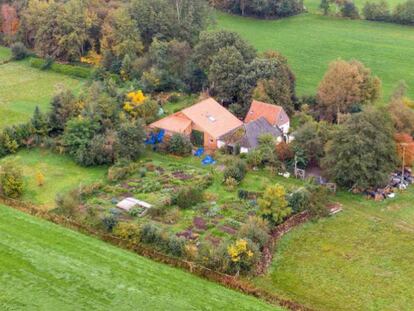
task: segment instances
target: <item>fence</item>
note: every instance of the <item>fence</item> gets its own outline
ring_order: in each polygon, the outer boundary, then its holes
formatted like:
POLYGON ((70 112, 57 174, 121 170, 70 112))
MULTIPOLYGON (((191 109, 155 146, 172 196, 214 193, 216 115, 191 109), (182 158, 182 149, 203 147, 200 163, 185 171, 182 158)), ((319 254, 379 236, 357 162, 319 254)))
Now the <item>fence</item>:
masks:
POLYGON ((277 296, 261 289, 257 288, 247 281, 240 278, 215 271, 190 261, 168 256, 153 249, 140 244, 132 243, 132 242, 101 231, 96 230, 79 223, 71 219, 42 210, 29 203, 7 198, 0 197, 0 203, 23 212, 29 214, 82 233, 86 233, 124 249, 132 251, 141 256, 149 258, 157 262, 165 264, 184 270, 191 272, 193 274, 208 280, 216 282, 226 287, 261 299, 271 304, 285 307, 290 310, 299 311, 311 311, 311 309, 297 303, 277 296))

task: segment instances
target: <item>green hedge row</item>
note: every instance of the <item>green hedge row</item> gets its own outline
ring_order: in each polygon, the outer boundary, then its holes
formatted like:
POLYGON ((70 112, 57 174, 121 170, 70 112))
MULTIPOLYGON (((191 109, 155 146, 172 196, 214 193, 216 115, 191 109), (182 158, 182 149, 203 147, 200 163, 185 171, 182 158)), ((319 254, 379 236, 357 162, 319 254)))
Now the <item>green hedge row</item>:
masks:
POLYGON ((48 61, 43 59, 37 58, 30 58, 30 66, 38 69, 45 70, 50 70, 54 72, 75 77, 80 78, 86 79, 90 77, 92 73, 92 69, 86 67, 76 66, 64 64, 54 63, 47 65, 48 61))

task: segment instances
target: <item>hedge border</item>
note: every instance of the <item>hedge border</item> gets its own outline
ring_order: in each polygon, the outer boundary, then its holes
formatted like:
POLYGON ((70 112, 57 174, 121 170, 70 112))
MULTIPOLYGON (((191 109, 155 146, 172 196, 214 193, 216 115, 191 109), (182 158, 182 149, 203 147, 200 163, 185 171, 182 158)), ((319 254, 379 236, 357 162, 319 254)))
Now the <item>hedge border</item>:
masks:
POLYGON ((210 281, 218 283, 225 287, 263 300, 270 304, 277 306, 281 306, 293 311, 314 311, 312 309, 290 300, 282 298, 256 287, 249 282, 238 278, 238 277, 229 275, 212 270, 206 267, 190 261, 168 256, 153 249, 140 244, 132 243, 128 240, 123 239, 110 234, 93 229, 63 216, 52 214, 30 203, 12 199, 0 196, 0 202, 7 207, 16 209, 22 212, 78 232, 89 235, 126 250, 132 251, 138 255, 148 258, 154 261, 168 265, 186 271, 210 281))
MULTIPOLYGON (((69 76, 84 79, 89 79, 92 75, 92 69, 87 67, 77 66, 68 64, 64 64, 53 62, 47 70, 53 71, 53 72, 69 76)), ((40 58, 32 57, 28 60, 31 67, 42 70, 42 67, 46 64, 46 60, 40 58)))

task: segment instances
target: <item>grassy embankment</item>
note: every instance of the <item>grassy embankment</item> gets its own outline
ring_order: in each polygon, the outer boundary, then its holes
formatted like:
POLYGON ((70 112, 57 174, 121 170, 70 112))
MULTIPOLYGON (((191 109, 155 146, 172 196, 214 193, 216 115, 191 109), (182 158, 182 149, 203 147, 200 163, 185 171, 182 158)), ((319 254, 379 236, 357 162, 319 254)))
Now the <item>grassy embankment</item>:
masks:
POLYGON ((258 300, 227 289, 179 270, 157 263, 89 237, 32 217, 0 205, 0 310, 170 310, 283 310, 268 305, 258 300))

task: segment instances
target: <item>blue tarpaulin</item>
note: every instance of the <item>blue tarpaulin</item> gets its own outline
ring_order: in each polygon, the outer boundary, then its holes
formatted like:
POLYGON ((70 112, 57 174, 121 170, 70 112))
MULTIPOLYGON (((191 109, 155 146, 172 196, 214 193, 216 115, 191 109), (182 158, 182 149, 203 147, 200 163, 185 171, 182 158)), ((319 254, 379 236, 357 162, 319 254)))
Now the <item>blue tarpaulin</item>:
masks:
POLYGON ((204 153, 204 148, 201 148, 197 149, 197 151, 193 154, 197 157, 201 157, 204 153))
POLYGON ((210 156, 206 156, 202 161, 203 165, 213 165, 217 162, 210 156))
POLYGON ((159 134, 151 133, 149 138, 144 142, 149 145, 154 145, 162 142, 164 138, 165 134, 165 130, 161 130, 157 133, 159 134))

